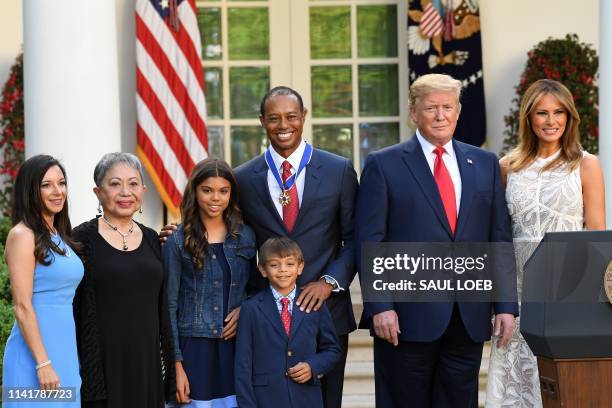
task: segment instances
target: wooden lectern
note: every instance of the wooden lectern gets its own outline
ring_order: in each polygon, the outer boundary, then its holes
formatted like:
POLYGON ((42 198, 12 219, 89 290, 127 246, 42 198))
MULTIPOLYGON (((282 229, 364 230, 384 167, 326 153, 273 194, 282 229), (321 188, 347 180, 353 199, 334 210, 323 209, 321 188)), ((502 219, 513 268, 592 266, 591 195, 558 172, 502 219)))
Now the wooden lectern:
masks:
POLYGON ((586 408, 591 407, 595 408, 612 407, 612 359, 551 359, 543 357, 538 357, 538 366, 542 399, 545 408, 561 407, 568 408, 586 408))
POLYGON ((538 366, 542 399, 545 408, 561 407, 566 408, 612 408, 612 306, 606 294, 606 288, 612 295, 612 231, 579 231, 571 232, 547 233, 525 266, 524 272, 521 319, 521 331, 530 348, 538 358, 538 366))

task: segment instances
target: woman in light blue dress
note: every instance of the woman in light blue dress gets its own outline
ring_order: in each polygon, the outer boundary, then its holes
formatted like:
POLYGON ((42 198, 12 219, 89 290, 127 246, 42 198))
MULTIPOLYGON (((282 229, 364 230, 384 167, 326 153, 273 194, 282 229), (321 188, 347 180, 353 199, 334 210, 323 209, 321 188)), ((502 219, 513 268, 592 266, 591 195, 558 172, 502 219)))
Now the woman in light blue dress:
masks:
POLYGON ((68 215, 67 193, 65 171, 59 162, 50 156, 38 155, 29 159, 21 166, 15 185, 15 196, 12 220, 14 224, 7 238, 5 255, 8 266, 16 320, 6 344, 3 371, 4 400, 2 406, 6 408, 73 408, 80 407, 79 389, 81 384, 72 305, 75 290, 83 275, 83 265, 73 249, 75 245, 70 236, 71 227, 68 215), (49 402, 34 402, 36 397, 49 402))

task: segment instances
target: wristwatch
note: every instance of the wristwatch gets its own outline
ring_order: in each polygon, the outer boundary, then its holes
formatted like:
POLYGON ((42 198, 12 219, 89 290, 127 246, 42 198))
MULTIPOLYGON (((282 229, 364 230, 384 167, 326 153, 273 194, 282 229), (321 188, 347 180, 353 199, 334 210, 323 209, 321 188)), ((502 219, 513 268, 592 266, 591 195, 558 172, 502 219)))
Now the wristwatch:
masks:
POLYGON ((322 279, 328 284, 331 285, 333 291, 338 289, 338 284, 336 280, 329 276, 326 275, 321 278, 322 279))

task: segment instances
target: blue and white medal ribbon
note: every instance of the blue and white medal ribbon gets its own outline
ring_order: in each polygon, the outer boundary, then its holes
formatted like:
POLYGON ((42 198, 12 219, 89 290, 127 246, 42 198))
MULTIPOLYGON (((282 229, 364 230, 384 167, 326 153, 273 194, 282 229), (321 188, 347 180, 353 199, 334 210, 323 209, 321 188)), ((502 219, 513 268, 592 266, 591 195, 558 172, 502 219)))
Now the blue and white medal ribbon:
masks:
POLYGON ((288 191, 292 188, 301 172, 302 172, 311 160, 313 149, 311 145, 305 142, 305 149, 300 162, 297 172, 293 174, 283 183, 281 176, 274 163, 270 150, 272 146, 269 146, 265 154, 265 159, 268 166, 279 186, 281 190, 281 193, 279 197, 279 201, 283 207, 290 203, 288 191))

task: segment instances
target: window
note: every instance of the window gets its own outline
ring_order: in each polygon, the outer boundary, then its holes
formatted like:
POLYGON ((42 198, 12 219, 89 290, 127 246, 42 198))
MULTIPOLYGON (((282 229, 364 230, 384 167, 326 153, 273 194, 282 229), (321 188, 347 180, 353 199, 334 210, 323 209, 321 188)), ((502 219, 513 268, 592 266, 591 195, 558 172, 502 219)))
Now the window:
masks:
POLYGON ((316 146, 350 158, 359 170, 370 151, 396 143, 407 136, 407 57, 404 45, 406 2, 399 0, 211 0, 197 3, 203 44, 203 63, 205 75, 210 153, 214 156, 223 157, 236 166, 263 152, 267 142, 258 120, 259 100, 271 86, 286 85, 294 88, 302 94, 309 113, 304 135, 316 146))
POLYGON ((270 40, 270 1, 248 1, 216 0, 196 3, 198 8, 198 18, 202 40, 202 48, 207 108, 209 149, 211 156, 227 158, 233 165, 237 165, 261 153, 266 145, 266 137, 259 125, 258 114, 260 97, 269 89, 271 81, 270 40))

